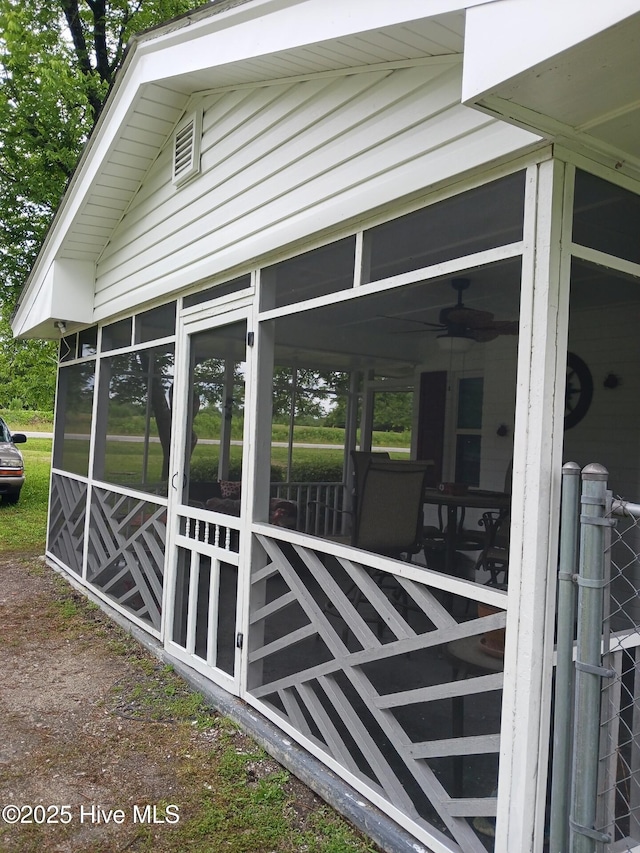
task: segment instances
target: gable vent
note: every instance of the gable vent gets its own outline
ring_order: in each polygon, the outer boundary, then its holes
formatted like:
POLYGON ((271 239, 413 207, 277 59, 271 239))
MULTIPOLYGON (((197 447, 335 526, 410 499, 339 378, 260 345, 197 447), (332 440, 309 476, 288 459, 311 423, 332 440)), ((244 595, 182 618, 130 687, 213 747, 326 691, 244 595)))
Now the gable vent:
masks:
POLYGON ((202 113, 198 111, 186 117, 177 127, 174 135, 173 158, 173 184, 181 185, 200 171, 200 147, 202 131, 202 113))

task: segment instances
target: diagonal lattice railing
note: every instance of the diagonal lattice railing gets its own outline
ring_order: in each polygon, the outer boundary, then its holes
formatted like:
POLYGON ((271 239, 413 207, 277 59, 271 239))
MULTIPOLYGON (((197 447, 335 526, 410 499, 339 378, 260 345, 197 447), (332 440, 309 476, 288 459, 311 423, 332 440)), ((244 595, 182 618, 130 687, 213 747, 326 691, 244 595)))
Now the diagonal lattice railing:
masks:
POLYGON ((390 573, 366 568, 366 554, 356 560, 262 535, 257 537, 264 552, 263 566, 252 573, 249 645, 249 687, 252 694, 347 771, 446 844, 448 849, 474 853, 485 853, 496 808, 497 756, 499 749, 502 664, 499 642, 507 616, 501 609, 477 619, 476 602, 461 596, 441 596, 424 584, 390 573))
POLYGON ((83 482, 53 473, 51 484, 49 521, 48 549, 60 562, 78 575, 82 574, 84 532, 86 513, 87 485, 83 482))
POLYGON ((115 602, 157 630, 161 628, 161 616, 166 530, 166 507, 145 499, 94 487, 92 492, 87 565, 87 580, 115 602))

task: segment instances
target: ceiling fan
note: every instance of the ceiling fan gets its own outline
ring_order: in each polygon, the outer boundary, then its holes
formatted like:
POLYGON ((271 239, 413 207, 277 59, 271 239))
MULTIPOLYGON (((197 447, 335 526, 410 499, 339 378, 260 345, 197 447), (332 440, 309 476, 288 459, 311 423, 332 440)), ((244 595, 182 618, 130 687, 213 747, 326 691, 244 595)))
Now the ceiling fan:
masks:
POLYGON ((427 327, 417 331, 440 332, 439 339, 463 338, 470 341, 483 342, 491 341, 501 335, 518 335, 518 321, 495 320, 492 312, 466 307, 462 300, 462 293, 470 287, 470 281, 465 278, 457 278, 452 280, 451 285, 458 293, 458 299, 456 305, 441 309, 438 323, 417 320, 407 317, 393 319, 401 319, 427 327))

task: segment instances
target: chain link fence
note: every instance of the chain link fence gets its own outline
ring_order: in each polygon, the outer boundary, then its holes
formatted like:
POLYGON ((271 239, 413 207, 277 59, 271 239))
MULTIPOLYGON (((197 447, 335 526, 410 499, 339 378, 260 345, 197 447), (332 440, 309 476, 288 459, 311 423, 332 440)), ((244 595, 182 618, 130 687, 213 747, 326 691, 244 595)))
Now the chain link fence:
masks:
POLYGON ((608 529, 605 556, 605 584, 603 630, 603 665, 612 674, 602 681, 598 794, 596 829, 611 839, 607 847, 607 853, 615 851, 640 851, 640 674, 637 667, 640 661, 640 505, 613 498, 608 493, 606 515, 615 524, 608 529))
POLYGON ((607 486, 607 471, 600 465, 589 465, 580 472, 579 466, 569 462, 563 469, 563 490, 559 582, 556 685, 554 720, 554 758, 552 779, 550 853, 640 853, 640 505, 613 497, 607 486))

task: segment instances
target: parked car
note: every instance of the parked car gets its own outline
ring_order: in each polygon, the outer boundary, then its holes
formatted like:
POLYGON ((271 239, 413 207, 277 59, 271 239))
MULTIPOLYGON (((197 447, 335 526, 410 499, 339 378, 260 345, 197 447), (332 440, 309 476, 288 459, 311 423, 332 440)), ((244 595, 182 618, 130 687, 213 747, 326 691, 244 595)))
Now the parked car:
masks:
POLYGON ((27 438, 24 434, 18 433, 12 434, 4 420, 0 416, 0 494, 4 502, 11 503, 17 503, 25 480, 23 456, 15 445, 26 442, 27 438))

